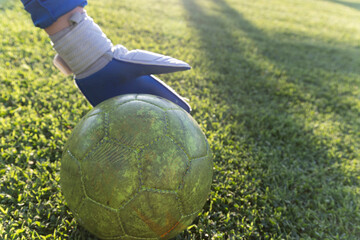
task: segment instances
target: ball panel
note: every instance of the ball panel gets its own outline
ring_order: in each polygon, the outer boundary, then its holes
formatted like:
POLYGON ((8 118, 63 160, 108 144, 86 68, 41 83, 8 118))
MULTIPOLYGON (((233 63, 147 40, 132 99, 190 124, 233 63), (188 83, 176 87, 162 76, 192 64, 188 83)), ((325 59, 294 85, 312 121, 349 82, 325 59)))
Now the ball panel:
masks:
POLYGON ((61 163, 60 176, 61 174, 60 182, 62 191, 67 201, 69 208, 75 212, 80 205, 84 197, 85 197, 81 179, 81 171, 79 163, 71 154, 69 151, 65 151, 62 158, 61 163))
POLYGON ((75 128, 68 142, 68 147, 72 154, 81 162, 85 156, 90 150, 96 146, 105 135, 105 130, 104 117, 101 113, 97 115, 91 116, 82 120, 75 128))
POLYGON ((143 94, 144 95, 138 95, 136 99, 139 100, 155 105, 165 110, 168 109, 180 109, 180 107, 172 102, 160 97, 151 95, 147 95, 143 94))
POLYGON ((154 140, 164 135, 166 131, 166 127, 165 114, 161 109, 153 105, 144 102, 138 101, 132 101, 120 106, 113 111, 109 116, 110 124, 110 129, 109 136, 119 141, 134 147, 140 147, 146 145, 150 143, 154 140))
POLYGON ((136 153, 124 146, 119 145, 113 142, 110 141, 104 142, 81 163, 82 167, 82 172, 85 189, 88 196, 95 201, 116 209, 120 207, 133 195, 137 192, 140 186, 138 167, 138 161, 136 155, 136 153))
POLYGON ((99 205, 95 203, 89 199, 86 199, 81 206, 78 213, 78 219, 81 224, 87 227, 89 231, 100 238, 112 238, 124 236, 125 234, 121 225, 119 216, 117 212, 99 205))
POLYGON ((189 163, 187 156, 182 149, 178 146, 168 137, 165 137, 144 149, 140 152, 139 157, 141 164, 141 176, 144 187, 150 188, 154 188, 166 190, 177 190, 179 185, 182 181, 183 176, 186 170, 189 163))
POLYGON ((177 223, 181 216, 175 194, 171 194, 143 191, 123 209, 120 212, 121 219, 127 223, 124 227, 126 234, 136 237, 143 238, 148 238, 165 237, 177 223))
POLYGON ((190 169, 186 174, 184 178, 184 184, 182 188, 179 192, 180 199, 182 203, 182 208, 185 214, 191 214, 202 209, 207 199, 209 194, 212 181, 213 165, 210 154, 206 155, 208 156, 202 158, 196 159, 191 161, 190 169))
POLYGON ((207 152, 206 139, 201 129, 194 119, 186 112, 182 110, 166 110, 168 122, 168 129, 169 133, 174 140, 180 143, 187 153, 190 158, 198 158, 206 155, 207 152))

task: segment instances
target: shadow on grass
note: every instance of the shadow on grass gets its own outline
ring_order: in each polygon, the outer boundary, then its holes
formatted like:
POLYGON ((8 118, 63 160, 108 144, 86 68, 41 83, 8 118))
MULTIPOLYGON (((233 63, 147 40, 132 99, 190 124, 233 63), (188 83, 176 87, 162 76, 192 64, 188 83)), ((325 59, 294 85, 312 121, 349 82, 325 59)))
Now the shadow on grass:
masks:
MULTIPOLYGON (((240 205, 243 194, 239 191, 232 204, 226 205, 227 210, 219 203, 215 203, 210 218, 217 222, 217 213, 237 212, 239 215, 233 217, 233 221, 244 221, 243 217, 256 224, 252 234, 246 227, 230 223, 218 224, 216 229, 221 229, 227 238, 232 230, 248 238, 254 238, 256 230, 261 238, 271 236, 296 238, 301 237, 317 238, 335 236, 343 233, 348 234, 355 230, 353 226, 358 220, 352 211, 358 207, 349 208, 350 202, 358 196, 349 190, 354 185, 358 185, 359 181, 349 173, 345 173, 340 166, 343 160, 352 160, 354 153, 342 140, 334 145, 327 137, 315 135, 313 128, 307 126, 293 108, 300 107, 307 101, 316 106, 318 111, 329 111, 325 106, 334 105, 331 95, 338 95, 337 85, 332 74, 340 73, 359 74, 357 69, 338 66, 330 59, 335 56, 346 56, 349 50, 317 45, 310 46, 300 41, 284 42, 271 38, 243 17, 243 15, 223 0, 208 1, 212 6, 213 13, 200 4, 207 1, 182 0, 187 13, 188 22, 201 41, 201 49, 212 64, 212 68, 207 70, 220 78, 209 79, 217 88, 215 99, 224 99, 221 103, 230 106, 230 114, 240 122, 244 122, 246 134, 239 132, 235 129, 234 134, 249 136, 254 142, 249 154, 251 159, 236 159, 236 161, 253 161, 256 168, 249 171, 252 178, 259 179, 260 183, 251 200, 253 208, 260 211, 259 216, 249 215, 249 211, 238 208, 235 204, 240 205), (258 62, 262 56, 275 67, 271 73, 258 62), (257 49, 259 58, 247 57, 252 49, 257 49), (243 40, 236 32, 240 32, 245 35, 247 40, 243 40), (302 90, 307 90, 312 97, 308 97, 302 90), (313 79, 324 76, 323 80, 313 79), (311 88, 306 88, 306 84, 311 84, 311 88), (342 156, 339 151, 347 155, 342 156), (282 83, 287 86, 283 89, 282 83)), ((338 112, 339 117, 347 125, 346 111, 350 107, 345 104, 329 110, 338 112)), ((224 159, 214 151, 216 164, 226 168, 228 159, 224 159)), ((239 188, 247 192, 243 182, 236 179, 239 188)), ((226 200, 227 189, 217 190, 226 200)))
POLYGON ((358 10, 360 10, 360 3, 351 2, 339 0, 329 0, 327 1, 333 2, 339 4, 341 4, 348 7, 358 10))

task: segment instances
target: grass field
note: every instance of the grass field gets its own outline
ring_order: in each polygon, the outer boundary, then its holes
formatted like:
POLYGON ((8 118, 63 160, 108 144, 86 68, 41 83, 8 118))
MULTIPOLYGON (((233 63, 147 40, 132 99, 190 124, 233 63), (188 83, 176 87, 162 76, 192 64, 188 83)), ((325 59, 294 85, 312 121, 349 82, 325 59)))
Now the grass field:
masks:
MULTIPOLYGON (((98 1, 90 0, 87 10, 115 43, 120 43, 131 49, 144 49, 169 55, 190 63, 194 68, 190 71, 165 75, 160 77, 184 96, 189 98, 193 109, 192 115, 199 123, 209 139, 214 157, 214 176, 211 195, 203 210, 190 228, 176 239, 360 239, 360 12, 360 0, 179 0, 106 0, 98 1)), ((91 107, 75 87, 71 77, 64 78, 52 65, 53 50, 45 33, 32 26, 30 18, 22 8, 20 1, 2 1, 0 7, 0 45, 0 239, 96 239, 78 225, 67 207, 59 185, 59 173, 62 150, 73 128, 91 107)))

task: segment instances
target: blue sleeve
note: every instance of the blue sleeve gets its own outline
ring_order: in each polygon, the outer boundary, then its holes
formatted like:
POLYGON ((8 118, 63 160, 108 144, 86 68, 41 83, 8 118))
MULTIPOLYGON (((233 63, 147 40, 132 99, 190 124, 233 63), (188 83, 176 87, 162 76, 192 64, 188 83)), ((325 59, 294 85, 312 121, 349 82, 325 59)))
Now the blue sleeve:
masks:
POLYGON ((87 4, 87 0, 21 0, 24 6, 26 11, 30 13, 35 26, 42 28, 48 27, 53 23, 61 16, 75 8, 79 6, 83 7, 87 4))

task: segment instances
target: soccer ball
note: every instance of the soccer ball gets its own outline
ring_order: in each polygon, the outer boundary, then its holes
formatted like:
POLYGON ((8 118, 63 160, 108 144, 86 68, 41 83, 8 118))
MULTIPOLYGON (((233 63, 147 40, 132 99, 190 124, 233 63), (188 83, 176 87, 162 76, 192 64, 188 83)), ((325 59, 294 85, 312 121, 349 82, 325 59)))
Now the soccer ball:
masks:
POLYGON ((61 164, 61 187, 69 208, 74 214, 79 223, 96 236, 102 239, 169 239, 177 235, 189 226, 202 210, 210 191, 213 164, 210 149, 205 136, 198 125, 191 116, 180 107, 169 101, 162 98, 149 95, 138 95, 133 94, 119 96, 105 101, 94 108, 85 116, 75 128, 65 147, 61 164))

